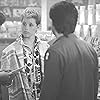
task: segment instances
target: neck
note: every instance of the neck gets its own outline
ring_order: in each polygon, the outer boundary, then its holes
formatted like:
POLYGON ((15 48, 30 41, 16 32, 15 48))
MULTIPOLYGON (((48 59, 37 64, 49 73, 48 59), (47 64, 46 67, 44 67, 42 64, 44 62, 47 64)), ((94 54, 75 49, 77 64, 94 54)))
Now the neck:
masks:
POLYGON ((25 42, 30 42, 34 41, 35 37, 33 34, 32 36, 28 37, 24 37, 23 40, 25 42))
POLYGON ((57 39, 62 36, 63 36, 62 32, 61 34, 58 34, 57 32, 56 37, 57 39))
POLYGON ((23 40, 26 45, 30 47, 32 47, 34 43, 35 37, 36 36, 32 36, 28 38, 24 38, 23 40))
POLYGON ((53 24, 52 29, 53 33, 55 34, 56 38, 58 38, 64 35, 62 34, 64 33, 58 33, 55 28, 53 24))

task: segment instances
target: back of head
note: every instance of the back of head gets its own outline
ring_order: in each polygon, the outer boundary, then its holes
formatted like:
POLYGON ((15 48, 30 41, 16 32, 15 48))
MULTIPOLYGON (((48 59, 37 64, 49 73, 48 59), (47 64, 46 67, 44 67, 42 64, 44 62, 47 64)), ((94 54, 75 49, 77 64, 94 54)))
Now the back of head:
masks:
POLYGON ((6 18, 3 12, 0 11, 0 26, 5 22, 6 18))
POLYGON ((74 4, 66 1, 62 1, 60 2, 59 2, 53 5, 50 10, 49 15, 52 21, 52 25, 53 24, 55 28, 58 33, 62 33, 66 36, 69 34, 74 32, 76 25, 78 16, 78 12, 74 4))
POLYGON ((37 26, 39 24, 40 24, 41 17, 40 12, 40 8, 35 6, 36 7, 32 6, 30 6, 26 8, 21 15, 21 20, 22 22, 23 18, 32 18, 36 19, 37 26))

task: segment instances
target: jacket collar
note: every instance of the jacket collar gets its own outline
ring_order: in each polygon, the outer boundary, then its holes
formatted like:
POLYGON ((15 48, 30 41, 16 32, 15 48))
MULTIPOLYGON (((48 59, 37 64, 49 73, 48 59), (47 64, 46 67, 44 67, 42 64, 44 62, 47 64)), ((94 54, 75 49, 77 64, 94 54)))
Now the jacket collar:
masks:
MULTIPOLYGON (((21 65, 22 68, 24 65, 24 56, 23 49, 22 45, 24 45, 23 38, 21 34, 17 40, 16 38, 15 47, 14 45, 16 53, 19 61, 21 65)), ((39 38, 38 40, 37 36, 35 36, 35 42, 34 40, 35 44, 34 49, 36 48, 39 42, 39 38)))
POLYGON ((66 39, 69 38, 77 38, 77 36, 73 33, 72 33, 67 36, 69 37, 67 37, 63 35, 60 36, 54 40, 52 44, 54 44, 58 41, 63 37, 66 37, 66 39))

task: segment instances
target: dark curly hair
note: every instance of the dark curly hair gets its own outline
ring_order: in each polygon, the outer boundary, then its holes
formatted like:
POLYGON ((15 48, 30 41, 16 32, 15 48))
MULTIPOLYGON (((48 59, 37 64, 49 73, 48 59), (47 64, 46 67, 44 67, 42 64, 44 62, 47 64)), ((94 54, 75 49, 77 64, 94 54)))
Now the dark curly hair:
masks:
POLYGON ((0 25, 1 25, 5 22, 6 18, 3 12, 1 10, 0 13, 0 25))
POLYGON ((49 15, 52 21, 52 25, 53 24, 55 28, 58 33, 62 33, 66 36, 69 34, 74 32, 77 22, 78 14, 78 12, 74 4, 70 2, 64 1, 60 1, 62 2, 59 2, 53 5, 50 10, 49 15))

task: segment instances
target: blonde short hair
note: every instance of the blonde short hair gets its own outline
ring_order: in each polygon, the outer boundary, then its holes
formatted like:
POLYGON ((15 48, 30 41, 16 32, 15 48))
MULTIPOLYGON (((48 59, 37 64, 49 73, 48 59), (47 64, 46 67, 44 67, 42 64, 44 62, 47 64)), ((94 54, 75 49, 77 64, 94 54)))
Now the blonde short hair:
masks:
POLYGON ((35 7, 31 6, 29 7, 27 7, 23 12, 21 15, 21 20, 22 22, 23 18, 32 18, 36 19, 36 24, 39 25, 41 20, 40 8, 39 7, 35 7))

